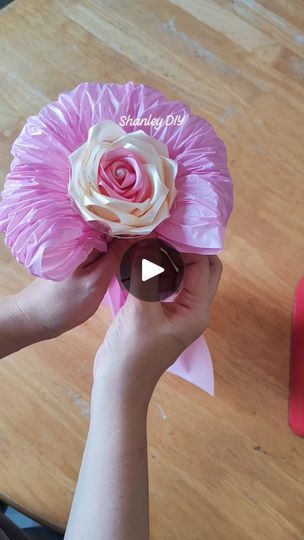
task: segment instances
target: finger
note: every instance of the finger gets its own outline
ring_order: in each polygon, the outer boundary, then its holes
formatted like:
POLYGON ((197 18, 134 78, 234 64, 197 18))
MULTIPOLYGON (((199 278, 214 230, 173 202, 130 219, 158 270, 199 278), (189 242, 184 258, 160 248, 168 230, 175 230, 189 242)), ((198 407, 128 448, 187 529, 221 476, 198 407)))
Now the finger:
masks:
POLYGON ((108 252, 101 254, 91 262, 82 267, 77 270, 78 275, 83 276, 86 280, 89 276, 91 283, 94 283, 101 287, 104 292, 105 292, 113 277, 118 271, 120 262, 118 258, 115 254, 113 250, 109 249, 108 252))
POLYGON ((128 240, 122 239, 114 239, 108 246, 108 250, 104 253, 100 253, 94 248, 86 260, 79 268, 85 268, 91 265, 92 270, 95 268, 101 270, 101 266, 97 264, 98 262, 104 265, 108 268, 112 268, 112 267, 117 269, 125 252, 132 243, 133 242, 128 240))
POLYGON ((78 268, 83 268, 89 265, 93 262, 97 260, 102 254, 97 250, 95 249, 93 249, 89 254, 85 261, 84 262, 80 264, 78 268))
POLYGON ((211 303, 217 291, 220 281, 223 267, 219 257, 215 256, 209 256, 209 303, 211 303))
POLYGON ((175 301, 177 303, 191 309, 196 308, 202 310, 206 309, 206 306, 209 305, 209 280, 210 266, 208 257, 195 254, 183 254, 184 268, 184 273, 183 286, 175 301))
POLYGON ((112 241, 111 242, 108 247, 108 252, 112 252, 119 262, 120 263, 124 254, 136 241, 136 239, 132 240, 132 239, 117 238, 112 241))

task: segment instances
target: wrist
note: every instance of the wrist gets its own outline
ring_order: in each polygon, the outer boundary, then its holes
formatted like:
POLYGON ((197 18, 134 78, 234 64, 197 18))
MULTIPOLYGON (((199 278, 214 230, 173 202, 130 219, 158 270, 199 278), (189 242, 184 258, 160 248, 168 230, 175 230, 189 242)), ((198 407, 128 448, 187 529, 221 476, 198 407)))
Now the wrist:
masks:
POLYGON ((23 348, 28 346, 41 339, 40 335, 24 317, 19 308, 15 296, 12 295, 1 300, 0 315, 0 336, 1 346, 0 357, 6 356, 23 348))
POLYGON ((55 337, 50 330, 50 329, 44 326, 43 321, 35 309, 30 306, 27 308, 25 300, 23 296, 23 291, 14 295, 9 298, 11 315, 14 324, 21 336, 28 341, 27 345, 49 339, 55 337))
POLYGON ((136 378, 129 373, 116 366, 111 367, 107 361, 103 361, 103 365, 98 365, 98 369, 95 369, 92 396, 92 412, 98 405, 100 398, 110 400, 118 402, 126 409, 146 413, 156 384, 156 382, 144 380, 136 378))

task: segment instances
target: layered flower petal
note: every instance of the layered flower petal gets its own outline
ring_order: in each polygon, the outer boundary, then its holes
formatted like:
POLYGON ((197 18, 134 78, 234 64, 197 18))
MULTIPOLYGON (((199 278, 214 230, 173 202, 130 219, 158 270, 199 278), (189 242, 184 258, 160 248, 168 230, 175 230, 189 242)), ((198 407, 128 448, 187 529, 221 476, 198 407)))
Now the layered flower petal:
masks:
POLYGON ((95 228, 99 226, 102 231, 112 236, 129 236, 149 234, 162 222, 169 217, 171 208, 176 194, 175 185, 175 180, 178 168, 177 163, 168 157, 168 151, 165 144, 154 139, 141 131, 128 134, 113 122, 106 121, 90 128, 87 142, 69 156, 72 172, 68 190, 69 195, 85 220, 94 222, 95 228))

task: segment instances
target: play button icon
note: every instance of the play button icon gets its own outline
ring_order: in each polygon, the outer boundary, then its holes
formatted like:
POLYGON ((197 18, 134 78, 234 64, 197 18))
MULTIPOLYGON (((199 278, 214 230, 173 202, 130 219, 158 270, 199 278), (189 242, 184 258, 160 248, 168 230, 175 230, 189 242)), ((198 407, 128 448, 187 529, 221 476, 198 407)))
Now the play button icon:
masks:
POLYGON ((164 272, 165 270, 164 268, 144 258, 142 260, 142 280, 143 282, 148 280, 164 272))
POLYGON ((182 282, 184 270, 182 258, 178 251, 166 242, 157 238, 147 238, 136 242, 127 250, 123 256, 120 267, 120 274, 119 278, 121 286, 134 296, 145 301, 160 301, 165 299, 177 292, 182 282))

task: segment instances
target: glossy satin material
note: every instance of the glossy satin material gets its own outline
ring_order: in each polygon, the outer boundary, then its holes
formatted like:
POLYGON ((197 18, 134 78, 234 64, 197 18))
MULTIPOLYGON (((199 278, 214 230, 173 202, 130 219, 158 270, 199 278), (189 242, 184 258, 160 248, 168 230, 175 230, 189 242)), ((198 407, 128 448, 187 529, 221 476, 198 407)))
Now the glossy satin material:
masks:
POLYGON ((139 130, 132 133, 126 133, 118 124, 108 121, 104 121, 90 128, 87 142, 69 156, 72 167, 72 172, 68 190, 69 195, 75 203, 84 219, 93 222, 98 225, 110 236, 136 236, 149 234, 163 221, 170 216, 170 210, 176 195, 175 180, 178 168, 177 162, 169 158, 167 145, 139 130))
MULTIPOLYGON (((57 101, 44 107, 38 115, 29 118, 12 148, 13 160, 4 187, 0 209, 0 229, 5 235, 5 241, 15 258, 35 275, 59 281, 71 274, 86 258, 93 248, 105 252, 112 235, 134 234, 139 222, 130 204, 144 204, 138 193, 153 196, 153 188, 161 177, 163 181, 158 183, 161 202, 153 208, 140 234, 146 234, 154 229, 159 235, 181 251, 213 255, 223 249, 225 229, 233 204, 232 184, 228 169, 224 144, 207 121, 191 114, 185 103, 169 101, 157 90, 130 82, 124 85, 88 83, 81 84, 71 92, 61 94, 57 101), (115 141, 132 134, 123 146, 117 145, 118 154, 94 160, 89 171, 81 157, 91 158, 86 152, 92 141, 92 134, 109 120, 115 141), (136 144, 140 146, 142 152, 151 147, 151 136, 154 140, 154 147, 159 149, 153 166, 144 172, 136 144), (152 170, 160 160, 167 163, 169 170, 161 175, 152 170), (85 190, 86 174, 91 182, 94 197, 88 201, 85 190), (126 167, 128 174, 121 191, 113 176, 126 174, 126 167), (102 195, 111 198, 108 215, 102 203, 102 195), (143 185, 146 177, 153 178, 152 187, 143 185), (126 123, 126 118, 139 119, 136 123, 126 123), (128 191, 128 182, 133 182, 134 192, 128 191), (139 184, 136 201, 134 178, 139 184), (106 189, 100 180, 107 174, 106 189), (73 165, 79 172, 73 177, 73 165), (137 136, 134 132, 144 133, 137 136)), ((122 305, 123 299, 114 283, 108 291, 108 297, 114 305, 122 305)), ((206 386, 194 370, 194 382, 202 387, 206 386)), ((98 139, 93 137, 94 149, 101 158, 98 139)))

